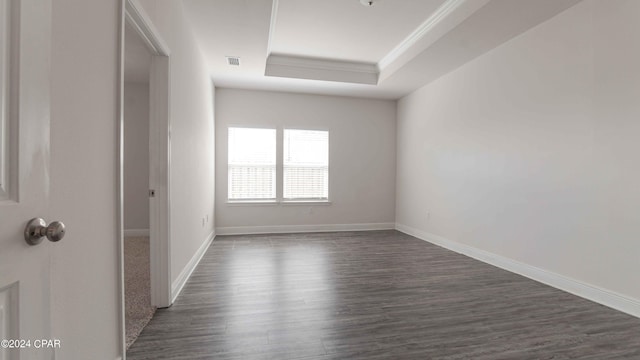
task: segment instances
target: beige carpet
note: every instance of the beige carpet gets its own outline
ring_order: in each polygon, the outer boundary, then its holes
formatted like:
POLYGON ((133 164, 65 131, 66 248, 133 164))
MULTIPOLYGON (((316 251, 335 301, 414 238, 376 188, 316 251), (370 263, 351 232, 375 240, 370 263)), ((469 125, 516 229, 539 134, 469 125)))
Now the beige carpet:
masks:
POLYGON ((125 319, 126 339, 127 349, 133 343, 147 324, 152 318, 156 308, 151 306, 150 297, 149 237, 126 237, 124 242, 125 292, 125 319))

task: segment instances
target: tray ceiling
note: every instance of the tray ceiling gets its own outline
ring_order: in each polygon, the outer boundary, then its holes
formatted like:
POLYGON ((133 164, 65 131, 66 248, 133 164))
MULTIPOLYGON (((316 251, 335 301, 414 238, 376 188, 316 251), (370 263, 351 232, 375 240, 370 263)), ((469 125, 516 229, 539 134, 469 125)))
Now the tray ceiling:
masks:
POLYGON ((443 75, 579 2, 581 0, 374 0, 373 6, 366 7, 358 0, 183 0, 185 13, 208 63, 215 86, 396 99, 443 75), (227 56, 240 57, 240 66, 229 66, 227 56))

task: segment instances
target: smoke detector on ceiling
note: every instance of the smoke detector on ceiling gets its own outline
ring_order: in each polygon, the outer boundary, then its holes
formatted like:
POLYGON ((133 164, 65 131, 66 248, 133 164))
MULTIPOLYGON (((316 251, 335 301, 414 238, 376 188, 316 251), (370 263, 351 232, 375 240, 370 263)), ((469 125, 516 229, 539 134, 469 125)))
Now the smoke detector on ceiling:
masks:
POLYGON ((363 6, 370 7, 374 5, 375 4, 374 0, 360 0, 360 2, 363 6))
POLYGON ((228 56, 226 57, 228 65, 233 66, 240 66, 240 59, 241 58, 232 56, 228 56))

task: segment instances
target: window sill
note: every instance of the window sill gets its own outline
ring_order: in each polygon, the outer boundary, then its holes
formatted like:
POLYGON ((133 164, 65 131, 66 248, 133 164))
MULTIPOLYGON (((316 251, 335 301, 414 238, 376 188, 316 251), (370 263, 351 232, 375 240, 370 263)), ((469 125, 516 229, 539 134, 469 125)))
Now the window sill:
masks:
POLYGON ((266 200, 262 201, 258 200, 249 200, 245 201, 239 200, 227 200, 227 206, 273 206, 277 205, 292 206, 303 206, 318 205, 322 206, 331 205, 331 201, 327 200, 284 200, 280 201, 276 200, 266 200))
POLYGON ((239 200, 228 200, 226 205, 233 206, 267 206, 278 205, 279 203, 278 201, 274 200, 245 200, 247 201, 239 200))
POLYGON ((286 206, 294 205, 292 206, 299 205, 303 206, 310 205, 332 205, 331 201, 327 200, 284 200, 280 202, 283 205, 288 205, 286 206))

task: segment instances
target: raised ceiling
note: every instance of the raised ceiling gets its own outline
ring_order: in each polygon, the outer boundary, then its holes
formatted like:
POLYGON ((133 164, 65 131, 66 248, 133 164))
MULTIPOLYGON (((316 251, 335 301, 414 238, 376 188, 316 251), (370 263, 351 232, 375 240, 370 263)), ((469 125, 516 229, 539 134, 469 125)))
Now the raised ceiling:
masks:
POLYGON ((446 0, 381 0, 366 8, 358 0, 326 0, 318 1, 278 0, 277 12, 270 40, 270 51, 275 54, 298 55, 314 58, 329 59, 376 64, 425 20, 428 15, 433 13, 446 0))
POLYGON ((366 7, 356 0, 183 0, 186 15, 193 27, 196 38, 207 60, 214 83, 220 87, 272 90, 380 98, 397 99, 451 71, 579 2, 581 0, 374 0, 374 6, 366 7), (227 56, 240 57, 240 66, 228 66, 227 56))

